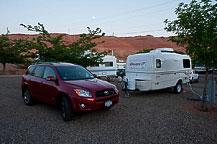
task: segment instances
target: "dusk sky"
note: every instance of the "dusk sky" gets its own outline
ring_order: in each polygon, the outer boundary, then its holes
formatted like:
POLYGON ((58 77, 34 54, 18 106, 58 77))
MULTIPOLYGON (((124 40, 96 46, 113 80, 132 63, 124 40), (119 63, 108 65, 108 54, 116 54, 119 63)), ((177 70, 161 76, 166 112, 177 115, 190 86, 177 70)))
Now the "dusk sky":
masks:
POLYGON ((88 25, 92 30, 98 27, 109 36, 113 35, 116 36, 126 36, 151 35, 159 37, 162 36, 169 36, 173 33, 167 33, 164 29, 165 26, 164 21, 166 19, 173 20, 177 18, 174 12, 176 8, 180 2, 189 3, 191 0, 119 0, 33 0, 0 0, 0 16, 1 20, 0 25, 0 34, 5 34, 7 31, 7 27, 9 28, 10 34, 24 33, 27 34, 34 34, 33 32, 29 32, 24 28, 20 26, 21 22, 23 24, 37 25, 38 22, 44 24, 45 28, 51 33, 57 33, 76 34, 87 33, 87 29, 88 25))

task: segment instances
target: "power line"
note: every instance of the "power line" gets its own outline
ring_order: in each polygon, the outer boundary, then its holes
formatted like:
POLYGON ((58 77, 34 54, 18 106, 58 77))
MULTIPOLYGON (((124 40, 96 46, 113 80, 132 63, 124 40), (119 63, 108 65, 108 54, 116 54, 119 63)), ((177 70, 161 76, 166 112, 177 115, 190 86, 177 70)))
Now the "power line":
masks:
MULTIPOLYGON (((132 10, 120 13, 121 14, 112 15, 108 17, 99 18, 94 21, 90 20, 84 20, 79 22, 88 23, 90 23, 99 21, 99 24, 105 24, 103 23, 113 22, 115 21, 116 22, 121 20, 117 17, 124 15, 131 14, 132 14, 136 12, 142 11, 146 11, 150 9, 152 9, 156 7, 163 6, 177 1, 181 1, 179 0, 169 0, 169 1, 161 3, 160 3, 150 6, 132 10)), ((120 19, 128 19, 132 17, 132 16, 131 17, 123 18, 120 19)), ((154 11, 153 13, 155 13, 154 11)), ((149 14, 151 14, 150 12, 149 14)), ((136 17, 138 17, 137 15, 136 17)))
POLYGON ((150 9, 152 9, 156 7, 163 6, 169 4, 173 2, 179 1, 181 0, 169 0, 169 1, 162 3, 150 6, 137 9, 129 11, 124 12, 118 15, 117 14, 115 15, 111 15, 113 16, 101 18, 101 20, 106 19, 110 19, 108 18, 114 19, 114 17, 122 16, 123 15, 130 14, 141 11, 146 11, 150 9))
MULTIPOLYGON (((142 16, 149 15, 156 13, 162 12, 168 10, 172 8, 168 8, 166 9, 165 9, 153 12, 145 13, 147 14, 138 15, 134 16, 136 15, 132 16, 129 17, 125 18, 124 18, 117 20, 109 21, 112 22, 116 22, 120 23, 122 21, 126 21, 134 19, 142 16)), ((149 25, 151 25, 150 23, 149 25)))
MULTIPOLYGON (((103 24, 106 23, 105 27, 106 26, 111 26, 111 24, 131 20, 135 18, 141 17, 146 15, 150 15, 152 14, 161 12, 166 11, 172 8, 176 9, 173 7, 169 7, 171 8, 165 7, 167 5, 175 2, 182 1, 180 0, 167 0, 169 1, 160 3, 150 6, 132 10, 124 12, 114 15, 112 15, 108 17, 99 18, 94 21, 87 20, 86 22, 89 22, 90 25, 96 26, 96 22, 98 21, 97 26, 98 24, 98 27, 102 27, 102 23, 103 24), (158 10, 153 12, 147 10, 153 9, 157 7, 158 7, 166 8, 165 9, 158 10), (120 18, 121 15, 125 15, 129 17, 126 17, 120 18), (144 10, 145 11, 148 11, 147 13, 143 14, 144 10), (143 12, 142 13, 136 14, 136 13, 140 12, 143 11, 143 12), (101 26, 99 26, 100 24, 101 26), (129 16, 130 15, 132 16, 129 16)), ((161 29, 162 30, 157 29, 159 30, 152 30, 142 31, 138 31, 123 33, 115 33, 118 34, 134 34, 150 32, 165 31, 161 29)), ((155 23, 153 24, 152 24, 141 26, 139 27, 143 27, 155 25, 157 24, 155 23)), ((137 28, 135 27, 131 27, 131 29, 137 28)))

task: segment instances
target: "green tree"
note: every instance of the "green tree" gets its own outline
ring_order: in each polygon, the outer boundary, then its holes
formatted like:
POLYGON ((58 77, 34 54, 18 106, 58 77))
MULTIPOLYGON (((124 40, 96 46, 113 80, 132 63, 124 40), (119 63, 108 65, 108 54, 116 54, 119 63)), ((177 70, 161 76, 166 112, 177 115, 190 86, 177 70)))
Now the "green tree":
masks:
POLYGON ((90 66, 96 65, 100 63, 102 63, 102 57, 103 57, 111 51, 97 52, 94 48, 94 47, 101 43, 105 42, 103 41, 97 42, 93 41, 96 40, 100 38, 105 35, 104 33, 100 34, 101 33, 101 29, 97 28, 96 30, 92 30, 88 27, 87 26, 89 34, 82 34, 80 35, 80 39, 73 43, 68 45, 69 51, 69 60, 70 62, 74 62, 81 65, 85 67, 90 66))
POLYGON ((64 35, 60 35, 53 37, 50 34, 45 28, 42 24, 38 23, 38 26, 34 26, 21 24, 24 28, 26 28, 30 31, 40 32, 38 37, 33 39, 34 44, 35 44, 34 48, 39 56, 39 60, 37 61, 42 61, 63 62, 68 62, 77 64, 81 65, 85 67, 87 66, 91 66, 97 64, 102 63, 102 57, 108 53, 109 52, 99 52, 101 53, 95 51, 94 47, 101 43, 103 43, 103 41, 97 42, 93 41, 100 38, 106 34, 102 33, 101 29, 97 28, 96 30, 91 30, 88 26, 88 34, 81 34, 79 39, 73 43, 69 44, 63 40, 64 35), (88 53, 91 49, 92 52, 88 53))
POLYGON ((23 62, 28 61, 28 58, 32 56, 29 55, 31 55, 28 51, 28 45, 31 45, 28 41, 24 40, 11 40, 6 36, 8 35, 2 35, 0 38, 0 63, 4 64, 3 65, 3 71, 5 71, 6 65, 6 63, 18 64, 25 63, 23 62))
POLYGON ((207 84, 208 70, 210 67, 217 66, 217 4, 215 0, 215 3, 210 0, 201 0, 199 1, 193 0, 188 4, 180 3, 176 9, 175 14, 177 15, 177 19, 173 21, 165 20, 166 25, 165 30, 169 32, 173 32, 176 36, 171 37, 171 41, 176 43, 178 45, 186 46, 186 52, 191 56, 193 60, 205 65, 207 70, 206 75, 203 95, 205 99, 206 94, 207 84))
POLYGON ((9 52, 10 50, 9 49, 11 46, 12 45, 9 38, 4 35, 3 34, 0 38, 0 63, 4 64, 3 65, 3 70, 5 70, 6 64, 8 61, 7 62, 8 53, 11 53, 9 52))

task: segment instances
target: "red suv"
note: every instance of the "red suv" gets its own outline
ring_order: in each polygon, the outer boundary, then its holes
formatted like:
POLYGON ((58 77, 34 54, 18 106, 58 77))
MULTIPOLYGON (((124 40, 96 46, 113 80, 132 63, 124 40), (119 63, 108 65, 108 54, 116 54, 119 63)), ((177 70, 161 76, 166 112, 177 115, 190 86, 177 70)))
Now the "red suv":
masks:
POLYGON ((44 62, 42 63, 37 63, 29 66, 27 72, 22 77, 22 83, 21 85, 23 98, 26 105, 31 105, 34 101, 32 100, 36 99, 51 104, 55 104, 61 108, 61 114, 62 118, 66 121, 71 120, 76 112, 86 111, 90 111, 98 109, 109 109, 115 104, 119 102, 119 96, 118 91, 116 86, 105 81, 97 79, 93 74, 81 66, 76 65, 68 63, 58 63, 44 62))

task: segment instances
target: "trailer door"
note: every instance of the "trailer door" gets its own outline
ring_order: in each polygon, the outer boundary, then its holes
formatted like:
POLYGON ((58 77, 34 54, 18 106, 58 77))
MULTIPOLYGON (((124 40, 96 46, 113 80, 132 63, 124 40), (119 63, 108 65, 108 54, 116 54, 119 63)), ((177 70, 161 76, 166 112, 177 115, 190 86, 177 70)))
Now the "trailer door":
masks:
POLYGON ((154 69, 153 73, 154 77, 153 75, 152 88, 153 90, 158 89, 160 89, 164 86, 162 82, 165 81, 165 77, 162 72, 164 71, 164 66, 163 68, 164 64, 163 61, 165 61, 161 58, 155 58, 154 61, 154 69))

